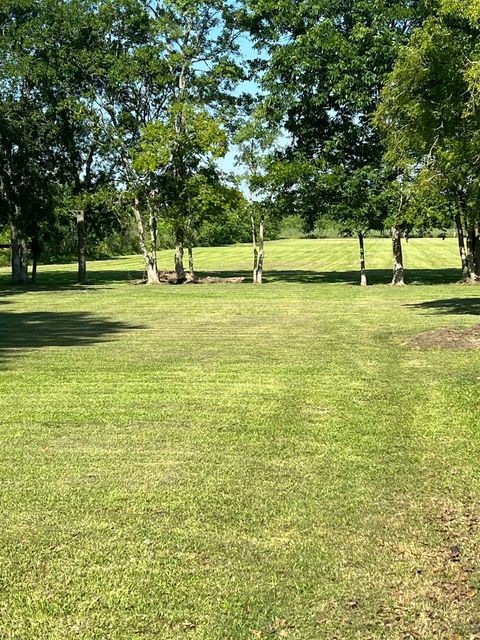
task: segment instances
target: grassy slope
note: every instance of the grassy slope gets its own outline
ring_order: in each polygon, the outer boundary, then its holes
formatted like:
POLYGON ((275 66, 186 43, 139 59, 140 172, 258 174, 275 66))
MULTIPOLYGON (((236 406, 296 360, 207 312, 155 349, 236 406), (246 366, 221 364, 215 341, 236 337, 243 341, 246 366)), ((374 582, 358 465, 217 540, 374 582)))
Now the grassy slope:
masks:
MULTIPOLYGON (((17 640, 191 638, 209 640, 285 637, 301 640, 368 638, 468 638, 479 630, 477 588, 480 556, 476 515, 480 502, 478 405, 479 351, 414 350, 406 341, 420 331, 442 326, 469 326, 478 322, 480 298, 475 289, 437 281, 454 282, 458 275, 454 240, 411 240, 405 258, 418 285, 397 289, 381 285, 364 290, 354 286, 357 250, 353 240, 289 241, 268 244, 266 265, 275 270, 266 286, 232 285, 140 287, 121 280, 139 275, 139 257, 91 264, 92 287, 68 287, 75 266, 43 268, 38 287, 24 293, 7 287, 0 290, 1 501, 0 564, 0 637, 17 640), (451 561, 452 545, 460 547, 460 561, 451 561)), ((205 271, 248 271, 250 259, 249 247, 197 250, 197 267, 205 271)), ((370 239, 366 250, 375 281, 388 282, 389 243, 370 239)), ((161 255, 162 266, 169 267, 171 253, 161 255)))

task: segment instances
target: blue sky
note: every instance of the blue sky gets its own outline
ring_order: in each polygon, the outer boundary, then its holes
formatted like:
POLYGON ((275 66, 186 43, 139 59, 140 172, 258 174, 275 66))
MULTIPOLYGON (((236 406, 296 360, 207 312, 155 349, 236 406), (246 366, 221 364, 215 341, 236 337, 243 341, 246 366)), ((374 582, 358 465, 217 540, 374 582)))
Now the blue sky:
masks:
MULTIPOLYGON (((238 174, 242 172, 242 171, 235 159, 236 149, 234 145, 232 145, 224 158, 220 160, 219 165, 222 170, 228 172, 232 172, 238 174)), ((239 38, 240 49, 244 61, 252 60, 260 55, 254 48, 251 40, 246 33, 239 38)), ((237 94, 246 93, 255 94, 258 90, 258 85, 252 81, 248 81, 240 84, 236 92, 237 94)))

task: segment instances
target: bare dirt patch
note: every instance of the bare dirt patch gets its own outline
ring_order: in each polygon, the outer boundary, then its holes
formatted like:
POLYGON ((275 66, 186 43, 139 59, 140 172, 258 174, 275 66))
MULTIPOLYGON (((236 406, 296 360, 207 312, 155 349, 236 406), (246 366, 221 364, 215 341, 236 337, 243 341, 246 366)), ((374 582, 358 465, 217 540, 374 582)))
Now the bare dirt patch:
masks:
POLYGON ((480 325, 476 325, 465 329, 441 328, 420 333, 410 341, 410 345, 422 348, 466 349, 480 349, 480 325))

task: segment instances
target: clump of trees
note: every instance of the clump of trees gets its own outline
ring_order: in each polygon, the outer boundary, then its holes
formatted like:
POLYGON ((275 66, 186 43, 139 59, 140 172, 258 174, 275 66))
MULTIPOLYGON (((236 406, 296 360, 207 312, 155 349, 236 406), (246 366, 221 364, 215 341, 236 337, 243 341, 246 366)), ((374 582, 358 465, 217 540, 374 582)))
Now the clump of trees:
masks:
POLYGON ((383 135, 386 147, 386 160, 403 177, 404 217, 415 215, 415 209, 432 207, 440 220, 456 226, 464 280, 473 283, 480 281, 480 224, 478 163, 480 156, 479 120, 480 112, 476 103, 478 84, 480 22, 476 3, 442 0, 436 4, 420 28, 416 29, 407 45, 399 53, 397 61, 382 92, 382 99, 376 115, 376 120, 383 135), (408 206, 410 199, 417 207, 408 206))
POLYGON ((1 36, 0 41, 0 216, 11 228, 12 275, 15 283, 27 283, 29 254, 36 255, 49 239, 73 224, 76 229, 79 283, 86 282, 87 239, 100 242, 111 233, 136 225, 138 245, 144 257, 146 282, 158 283, 157 248, 159 220, 170 227, 176 242, 175 265, 178 283, 186 279, 183 262, 184 244, 188 243, 191 268, 193 263, 191 244, 204 223, 209 225, 217 218, 229 218, 230 235, 244 236, 244 201, 239 187, 217 169, 216 161, 228 151, 227 125, 237 100, 232 92, 245 73, 239 63, 238 32, 233 9, 226 1, 166 0, 148 3, 141 0, 70 0, 60 3, 50 0, 7 0, 0 9, 1 36))
POLYGON ((76 250, 79 283, 87 282, 87 255, 93 256, 111 243, 120 251, 138 249, 143 255, 147 284, 160 282, 156 251, 169 237, 175 249, 173 266, 178 284, 195 279, 193 245, 252 240, 254 282, 261 284, 265 257, 264 236, 284 214, 300 216, 307 232, 326 219, 358 238, 361 286, 368 283, 365 238, 369 232, 388 229, 392 235, 393 285, 404 285, 402 237, 416 227, 456 227, 463 281, 480 283, 480 212, 478 97, 480 89, 480 17, 476 0, 351 0, 339 3, 332 0, 271 1, 187 0, 3 0, 0 11, 0 221, 3 240, 8 229, 14 283, 21 284, 34 280, 39 260, 65 256, 76 250), (234 143, 240 169, 234 177, 222 171, 220 161, 234 143), (247 36, 259 54, 246 61, 240 44, 247 36))

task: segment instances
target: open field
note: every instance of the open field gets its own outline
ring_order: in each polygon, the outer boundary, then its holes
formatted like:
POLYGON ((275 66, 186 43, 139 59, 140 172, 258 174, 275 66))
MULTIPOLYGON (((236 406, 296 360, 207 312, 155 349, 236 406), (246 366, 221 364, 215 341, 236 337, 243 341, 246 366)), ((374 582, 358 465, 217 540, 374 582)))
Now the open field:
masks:
MULTIPOLYGON (((389 288, 391 257, 388 240, 367 240, 367 264, 374 287, 357 287, 357 243, 352 240, 292 240, 267 243, 266 284, 142 287, 127 281, 141 276, 141 258, 130 257, 90 264, 90 286, 71 286, 76 265, 41 267, 38 285, 24 290, 9 287, 6 269, 0 275, 1 526, 0 535, 0 638, 7 640, 113 640, 158 639, 233 640, 279 638, 307 640, 480 638, 480 531, 480 350, 418 348, 410 342, 418 333, 442 327, 466 328, 480 323, 480 289, 455 284, 459 274, 455 240, 411 240, 405 247, 408 288, 389 288)), ((198 271, 248 275, 250 246, 195 250, 198 271)), ((171 267, 172 252, 161 253, 161 268, 171 267)))

